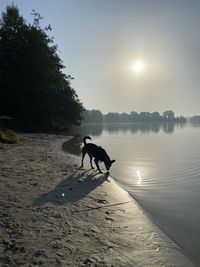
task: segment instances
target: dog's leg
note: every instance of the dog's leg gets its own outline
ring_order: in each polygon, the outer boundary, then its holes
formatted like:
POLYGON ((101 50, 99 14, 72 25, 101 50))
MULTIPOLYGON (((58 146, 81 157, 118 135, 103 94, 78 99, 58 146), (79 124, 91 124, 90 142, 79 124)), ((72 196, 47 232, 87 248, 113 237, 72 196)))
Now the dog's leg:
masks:
POLYGON ((99 167, 98 162, 98 160, 94 159, 96 160, 94 160, 96 165, 99 172, 102 173, 102 172, 99 167))
POLYGON ((86 152, 84 148, 82 150, 82 155, 81 168, 83 167, 83 161, 86 154, 86 152))
POLYGON ((93 165, 92 164, 92 157, 90 155, 90 164, 92 169, 94 169, 93 165))

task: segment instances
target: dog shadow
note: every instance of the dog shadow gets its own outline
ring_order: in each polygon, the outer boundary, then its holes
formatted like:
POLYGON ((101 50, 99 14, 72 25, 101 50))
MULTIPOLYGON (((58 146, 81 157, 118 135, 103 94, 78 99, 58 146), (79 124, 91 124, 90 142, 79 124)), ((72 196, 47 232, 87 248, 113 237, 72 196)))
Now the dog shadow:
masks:
POLYGON ((73 203, 78 201, 82 199, 88 195, 88 194, 107 180, 108 182, 108 174, 99 174, 99 172, 95 171, 92 172, 89 170, 80 173, 80 168, 78 173, 78 170, 76 171, 71 175, 66 178, 56 185, 54 189, 48 192, 43 194, 36 199, 33 203, 33 206, 39 206, 43 205, 47 203, 53 203, 57 205, 62 205, 68 203, 73 203))

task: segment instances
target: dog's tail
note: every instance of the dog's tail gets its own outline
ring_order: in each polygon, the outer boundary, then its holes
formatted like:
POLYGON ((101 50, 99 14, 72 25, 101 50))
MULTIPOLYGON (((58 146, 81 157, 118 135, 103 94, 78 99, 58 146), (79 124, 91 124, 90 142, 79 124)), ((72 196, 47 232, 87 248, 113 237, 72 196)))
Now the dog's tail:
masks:
POLYGON ((93 139, 89 136, 85 136, 83 139, 83 142, 85 146, 87 144, 86 141, 88 139, 92 140, 93 139))

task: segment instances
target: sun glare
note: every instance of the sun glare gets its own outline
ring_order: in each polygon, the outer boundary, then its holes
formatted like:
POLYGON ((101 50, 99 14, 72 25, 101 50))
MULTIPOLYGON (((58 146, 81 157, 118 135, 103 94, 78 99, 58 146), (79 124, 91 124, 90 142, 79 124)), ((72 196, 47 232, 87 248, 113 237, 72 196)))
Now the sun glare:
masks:
POLYGON ((144 70, 145 66, 143 62, 141 61, 137 61, 133 63, 132 68, 135 73, 140 73, 144 70))

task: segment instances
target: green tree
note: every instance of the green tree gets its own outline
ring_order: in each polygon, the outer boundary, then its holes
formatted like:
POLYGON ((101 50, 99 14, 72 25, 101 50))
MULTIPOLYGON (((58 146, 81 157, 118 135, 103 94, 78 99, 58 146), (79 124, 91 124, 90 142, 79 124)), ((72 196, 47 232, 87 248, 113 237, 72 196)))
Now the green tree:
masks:
POLYGON ((91 110, 90 113, 90 122, 93 123, 102 123, 103 121, 103 116, 101 112, 102 111, 96 110, 91 110))
POLYGON ((2 13, 2 17, 0 23, 0 109, 0 115, 6 115, 13 118, 31 122, 35 127, 42 128, 65 128, 72 124, 80 124, 82 117, 83 107, 75 91, 71 86, 71 81, 72 77, 65 75, 62 71, 64 66, 58 55, 58 47, 54 43, 52 38, 48 37, 47 31, 52 29, 49 25, 45 30, 40 27, 41 16, 33 10, 34 22, 31 24, 26 22, 19 12, 18 7, 11 5, 6 7, 6 11, 2 13))
POLYGON ((107 113, 104 117, 105 124, 106 123, 119 123, 120 121, 120 117, 119 113, 116 113, 111 112, 107 113))
POLYGON ((129 122, 137 122, 139 119, 139 114, 135 111, 133 111, 130 113, 129 122))
POLYGON ((175 118, 175 115, 173 111, 169 110, 168 110, 164 112, 163 111, 163 116, 165 119, 172 120, 175 118))

